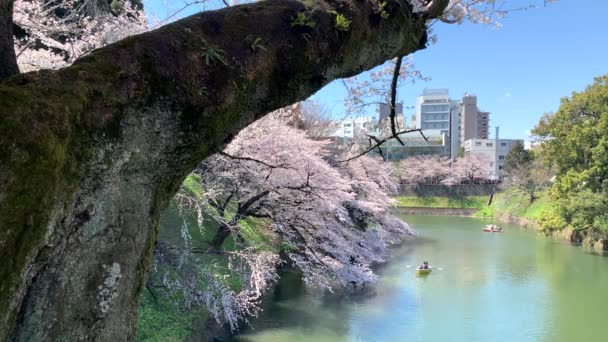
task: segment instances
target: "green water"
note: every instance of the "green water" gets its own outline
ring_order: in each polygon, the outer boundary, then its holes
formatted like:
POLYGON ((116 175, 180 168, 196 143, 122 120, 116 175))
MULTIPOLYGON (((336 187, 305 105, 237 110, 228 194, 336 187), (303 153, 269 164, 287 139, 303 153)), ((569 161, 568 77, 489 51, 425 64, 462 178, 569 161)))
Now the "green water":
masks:
POLYGON ((539 237, 534 233, 515 226, 503 225, 506 233, 484 233, 480 230, 487 221, 469 218, 407 216, 403 218, 416 229, 418 236, 415 241, 394 250, 390 262, 379 270, 380 278, 374 294, 353 298, 322 297, 318 294, 306 293, 295 278, 283 280, 262 314, 236 340, 245 341, 466 341, 608 341, 608 258, 589 254, 583 250, 555 240, 539 237), (423 278, 416 278, 413 268, 427 258, 431 265, 442 268, 423 278))

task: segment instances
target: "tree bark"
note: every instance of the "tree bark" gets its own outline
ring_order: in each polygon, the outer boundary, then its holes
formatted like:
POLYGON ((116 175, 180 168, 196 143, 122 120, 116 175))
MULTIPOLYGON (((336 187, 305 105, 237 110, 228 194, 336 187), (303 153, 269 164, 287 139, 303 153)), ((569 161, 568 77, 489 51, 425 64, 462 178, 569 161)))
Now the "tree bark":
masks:
POLYGON ((424 48, 426 41, 426 18, 413 13, 405 0, 389 1, 384 9, 389 17, 380 16, 376 0, 318 0, 308 9, 301 1, 271 0, 195 15, 148 33, 131 37, 87 55, 72 66, 58 71, 41 71, 13 76, 0 83, 0 309, 0 340, 131 340, 134 336, 135 308, 155 242, 159 216, 185 176, 203 159, 226 144, 239 130, 268 112, 305 98, 336 78, 352 76, 392 58, 424 48), (334 10, 351 20, 347 31, 336 29, 334 10), (297 22, 299 13, 306 15, 307 26, 297 22))
POLYGON ((14 49, 13 26, 13 6, 14 0, 0 0, 0 81, 1 81, 8 77, 19 73, 19 69, 17 63, 14 49))

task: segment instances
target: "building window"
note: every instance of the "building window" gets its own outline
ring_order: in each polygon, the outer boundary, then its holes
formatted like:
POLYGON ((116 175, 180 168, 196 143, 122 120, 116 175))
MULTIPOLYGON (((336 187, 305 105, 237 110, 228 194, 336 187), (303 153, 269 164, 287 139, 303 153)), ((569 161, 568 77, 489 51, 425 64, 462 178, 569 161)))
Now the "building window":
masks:
POLYGON ((501 145, 501 146, 506 147, 507 145, 507 143, 506 142, 502 142, 501 145))
POLYGON ((505 158, 505 156, 504 155, 500 155, 499 158, 499 160, 504 160, 505 158))
POLYGON ((499 170, 502 170, 503 168, 503 166, 499 166, 499 170))
POLYGON ((487 148, 488 147, 492 147, 494 145, 491 143, 486 143, 487 148))
POLYGON ((481 142, 475 142, 475 146, 481 146, 481 142))
POLYGON ((351 127, 351 124, 344 124, 344 127, 351 127))

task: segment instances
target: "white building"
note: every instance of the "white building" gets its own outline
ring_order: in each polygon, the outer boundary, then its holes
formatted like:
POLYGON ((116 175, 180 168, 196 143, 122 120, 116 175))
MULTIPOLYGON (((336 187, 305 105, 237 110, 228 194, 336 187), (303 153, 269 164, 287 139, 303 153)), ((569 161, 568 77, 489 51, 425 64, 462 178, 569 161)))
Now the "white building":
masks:
POLYGON ((449 131, 450 127, 450 103, 449 94, 447 89, 424 89, 422 95, 417 97, 416 102, 416 128, 425 130, 429 129, 438 130, 444 130, 449 131))
POLYGON ((425 135, 430 135, 443 136, 444 142, 444 147, 442 154, 447 157, 455 158, 460 147, 461 117, 460 119, 461 109, 460 101, 454 100, 450 100, 448 89, 425 89, 422 95, 417 97, 416 102, 416 113, 413 122, 415 122, 415 128, 422 129, 425 135))
POLYGON ((373 129, 375 125, 375 120, 371 117, 361 117, 353 119, 346 119, 336 122, 338 126, 338 130, 334 134, 335 137, 350 138, 351 139, 356 136, 364 132, 369 131, 373 129))
POLYGON ((483 156, 488 160, 490 171, 488 175, 487 174, 488 179, 496 180, 501 178, 503 174, 503 169, 507 154, 508 154, 516 143, 519 142, 523 144, 523 140, 511 139, 469 139, 464 142, 465 155, 474 154, 483 156))

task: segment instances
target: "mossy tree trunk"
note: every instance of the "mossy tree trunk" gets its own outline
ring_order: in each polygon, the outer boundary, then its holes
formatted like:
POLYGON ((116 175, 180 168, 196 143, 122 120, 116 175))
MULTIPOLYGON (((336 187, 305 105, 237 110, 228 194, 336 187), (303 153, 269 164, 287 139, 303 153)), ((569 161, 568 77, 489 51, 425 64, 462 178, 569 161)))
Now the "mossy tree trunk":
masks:
POLYGON ((413 14, 405 0, 388 1, 382 16, 375 0, 333 0, 309 2, 310 8, 298 1, 274 0, 198 14, 151 32, 129 38, 89 54, 70 67, 57 71, 41 71, 13 76, 0 83, 0 295, 0 340, 128 340, 134 337, 135 308, 154 245, 160 210, 166 206, 184 178, 200 161, 228 142, 239 130, 268 112, 306 98, 335 78, 351 76, 397 56, 405 55, 424 47, 426 40, 426 17, 413 14), (335 26, 336 12, 351 20, 347 29, 335 26))

